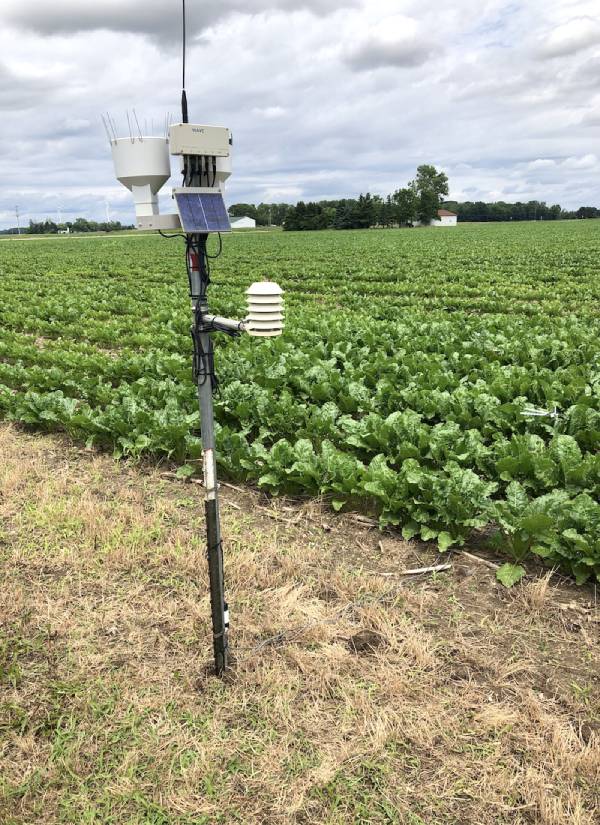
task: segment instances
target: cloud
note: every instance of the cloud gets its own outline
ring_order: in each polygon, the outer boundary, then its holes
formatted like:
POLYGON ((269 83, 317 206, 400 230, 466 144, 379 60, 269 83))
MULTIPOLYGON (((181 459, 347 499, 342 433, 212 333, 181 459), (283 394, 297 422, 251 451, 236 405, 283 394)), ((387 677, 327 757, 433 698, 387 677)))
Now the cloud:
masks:
POLYGON ((566 169, 575 170, 588 170, 596 168, 598 165, 598 159, 592 152, 582 157, 568 157, 563 161, 563 165, 566 169))
POLYGON ((367 41, 347 55, 346 61, 350 67, 357 71, 367 71, 384 67, 411 68, 419 66, 425 63, 435 51, 435 47, 430 42, 413 40, 384 41, 372 39, 367 41))
POLYGON ((528 169, 532 171, 543 169, 548 169, 556 167, 556 161, 552 159, 536 159, 528 164, 528 169))
MULTIPOLYGON (((55 0, 50 3, 45 0, 31 0, 25 4, 20 0, 3 0, 3 21, 42 34, 69 34, 103 29, 113 31, 146 35, 161 41, 173 41, 181 38, 181 5, 170 0, 105 0, 55 0)), ((318 15, 327 14, 339 8, 355 5, 354 0, 219 0, 213 3, 202 0, 193 0, 187 4, 186 14, 189 33, 194 36, 232 13, 256 14, 266 11, 307 9, 318 15)))
MULTIPOLYGON (((192 120, 230 126, 234 135, 233 174, 227 186, 227 203, 350 197, 366 191, 385 195, 413 178, 418 163, 432 163, 448 172, 452 195, 477 200, 518 197, 577 207, 583 203, 600 204, 600 171, 598 167, 598 57, 591 46, 551 65, 542 63, 537 47, 572 20, 595 20, 598 0, 456 0, 451 3, 425 4, 416 0, 249 0, 189 0, 188 90, 192 120)), ((130 194, 116 181, 99 112, 109 110, 126 134, 126 110, 136 109, 144 131, 161 132, 167 111, 177 118, 181 74, 178 3, 164 0, 106 0, 100 5, 90 0, 2 0, 3 22, 0 32, 0 226, 14 225, 14 206, 18 203, 24 218, 54 216, 60 204, 64 213, 103 219, 107 197, 113 216, 130 223, 134 217, 130 194)), ((168 184, 161 196, 164 208, 172 209, 168 184)))
POLYGON ((595 45, 600 43, 600 19, 587 16, 572 19, 565 23, 554 28, 546 38, 544 43, 538 48, 538 56, 543 59, 548 59, 573 55, 595 45))
POLYGON ((600 126, 600 103, 597 103, 597 105, 586 112, 580 120, 578 124, 587 127, 593 127, 600 126))
POLYGON ((349 44, 344 51, 344 61, 355 71, 369 71, 381 68, 410 68, 422 66, 436 50, 434 43, 426 36, 421 33, 418 20, 404 15, 384 13, 379 17, 369 21, 366 33, 362 33, 356 37, 348 37, 349 44))
POLYGON ((577 67, 577 73, 576 82, 580 84, 587 82, 588 86, 595 89, 598 88, 600 81, 600 55, 583 62, 577 67))
POLYGON ((283 117, 286 113, 286 109, 281 106, 268 106, 266 107, 255 107, 252 111, 253 114, 260 116, 268 120, 275 119, 283 117))
POLYGON ((296 202, 302 195, 302 191, 301 187, 295 186, 277 185, 277 183, 273 183, 263 189, 261 201, 266 203, 281 202, 296 202))
POLYGON ((41 73, 36 72, 24 73, 18 73, 12 70, 6 65, 0 62, 0 110, 5 109, 16 111, 31 108, 46 101, 51 97, 54 87, 52 79, 41 73))

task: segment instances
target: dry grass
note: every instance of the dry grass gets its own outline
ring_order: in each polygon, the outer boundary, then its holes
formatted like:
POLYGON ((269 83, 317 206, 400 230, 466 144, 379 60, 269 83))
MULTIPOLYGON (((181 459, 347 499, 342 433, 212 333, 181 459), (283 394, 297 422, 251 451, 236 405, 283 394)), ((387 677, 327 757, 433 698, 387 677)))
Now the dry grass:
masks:
POLYGON ((519 592, 519 601, 521 602, 523 610, 527 613, 538 614, 550 603, 554 600, 556 594, 555 589, 550 585, 554 574, 551 570, 545 575, 540 577, 524 585, 519 592))
POLYGON ((340 823, 592 825, 600 820, 599 627, 592 591, 555 583, 550 576, 506 593, 488 568, 456 559, 451 573, 407 580, 387 573, 437 559, 431 552, 379 534, 326 514, 314 503, 301 508, 274 503, 286 524, 265 515, 255 494, 224 490, 223 513, 228 591, 232 614, 232 646, 238 662, 224 683, 210 676, 207 584, 198 487, 166 481, 157 470, 137 470, 73 448, 57 438, 30 436, 0 425, 0 556, 3 596, 0 608, 0 822, 195 825, 203 823, 340 823))

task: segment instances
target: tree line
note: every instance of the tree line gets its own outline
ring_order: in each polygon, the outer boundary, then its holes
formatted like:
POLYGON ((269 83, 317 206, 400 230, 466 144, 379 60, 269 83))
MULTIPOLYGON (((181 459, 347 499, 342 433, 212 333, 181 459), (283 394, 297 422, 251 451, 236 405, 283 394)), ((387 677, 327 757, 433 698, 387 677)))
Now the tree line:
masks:
POLYGON ((301 201, 295 205, 283 204, 261 204, 257 207, 248 203, 234 204, 229 211, 231 217, 247 216, 255 219, 258 226, 278 225, 287 230, 312 230, 328 228, 345 229, 367 228, 374 226, 410 225, 418 221, 427 223, 436 218, 443 196, 448 195, 448 178, 444 172, 438 172, 434 166, 424 164, 418 167, 415 179, 386 198, 368 193, 356 199, 341 199, 306 203, 301 201))
MULTIPOLYGON (((109 232, 127 229, 133 229, 134 225, 122 225, 120 221, 100 222, 92 221, 79 217, 73 221, 69 221, 64 223, 57 223, 49 219, 37 222, 30 220, 28 227, 23 231, 27 234, 57 234, 59 231, 79 233, 92 232, 109 232)), ((15 234, 17 230, 9 230, 9 234, 15 234)))
MULTIPOLYGON (((280 226, 287 230, 349 229, 412 226, 418 222, 427 224, 436 218, 438 209, 443 207, 457 214, 460 221, 465 222, 600 219, 600 208, 585 206, 575 210, 566 210, 557 204, 549 206, 543 201, 508 203, 500 201, 492 203, 444 200, 448 193, 448 177, 430 165, 421 165, 413 181, 384 198, 378 195, 362 194, 356 199, 340 199, 311 202, 260 204, 239 203, 231 206, 229 212, 231 217, 247 216, 255 219, 258 226, 280 226)), ((48 219, 37 222, 31 220, 22 232, 28 234, 56 234, 60 231, 80 232, 109 232, 134 229, 134 225, 123 225, 120 221, 98 222, 80 218, 60 224, 48 219)), ((18 228, 0 229, 0 234, 18 234, 18 228)))
POLYGON ((582 207, 577 210, 565 210, 558 204, 549 206, 543 201, 508 203, 460 202, 445 199, 448 194, 448 178, 444 172, 439 172, 433 165, 420 165, 415 179, 386 197, 365 193, 354 199, 341 199, 312 202, 301 201, 294 205, 284 203, 274 204, 261 203, 257 206, 245 203, 235 204, 228 210, 232 217, 248 216, 254 218, 258 226, 279 225, 288 230, 348 229, 413 226, 417 223, 428 224, 437 218, 437 212, 442 207, 457 214, 460 221, 520 221, 600 218, 600 209, 593 207, 582 207))
MULTIPOLYGON (((272 204, 272 215, 277 210, 278 220, 273 219, 272 224, 289 230, 344 229, 412 226, 420 217, 415 215, 412 195, 402 189, 385 198, 367 193, 356 199, 328 200, 316 202, 300 202, 296 205, 272 204)), ((442 200, 439 206, 457 214, 461 222, 560 220, 587 219, 600 218, 600 209, 595 207, 581 207, 576 210, 565 210, 559 205, 548 205, 542 201, 517 202, 513 204, 502 202, 491 203, 446 201, 442 200)), ((258 226, 269 226, 268 221, 261 220, 247 205, 235 215, 248 215, 256 218, 258 226)))
POLYGON ((565 210, 558 204, 548 206, 545 202, 535 201, 508 203, 502 201, 493 203, 475 202, 462 202, 450 201, 444 204, 446 208, 456 213, 461 221, 484 222, 489 221, 519 221, 581 219, 600 218, 600 209, 593 207, 581 207, 577 210, 565 210))

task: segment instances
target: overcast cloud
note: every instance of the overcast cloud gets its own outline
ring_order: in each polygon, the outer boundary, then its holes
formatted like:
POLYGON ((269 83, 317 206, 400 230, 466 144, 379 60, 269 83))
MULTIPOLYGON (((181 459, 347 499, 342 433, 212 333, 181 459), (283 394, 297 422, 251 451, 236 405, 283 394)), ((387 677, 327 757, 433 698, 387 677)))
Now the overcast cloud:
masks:
MULTIPOLYGON (((449 173, 452 197, 460 199, 509 200, 536 198, 568 207, 600 204, 600 11, 597 0, 465 0, 431 4, 407 0, 189 0, 188 93, 192 120, 229 126, 234 134, 234 173, 227 192, 228 202, 290 201, 352 196, 366 190, 384 195, 407 182, 420 162, 431 162, 449 173)), ((14 209, 18 205, 25 220, 77 216, 105 218, 107 203, 112 218, 133 221, 129 192, 114 181, 110 152, 99 114, 108 109, 126 135, 126 110, 136 108, 143 130, 161 132, 168 111, 177 120, 181 78, 179 1, 167 0, 3 0, 0 46, 0 227, 15 226, 14 209)))

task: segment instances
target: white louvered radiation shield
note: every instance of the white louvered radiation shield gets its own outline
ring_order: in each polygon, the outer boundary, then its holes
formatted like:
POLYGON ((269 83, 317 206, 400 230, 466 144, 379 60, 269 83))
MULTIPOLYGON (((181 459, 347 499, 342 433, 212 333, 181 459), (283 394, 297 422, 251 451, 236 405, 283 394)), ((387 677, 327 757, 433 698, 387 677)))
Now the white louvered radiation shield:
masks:
POLYGON ((246 292, 248 304, 248 313, 245 323, 246 330, 249 335, 256 337, 274 337, 282 334, 284 323, 283 291, 276 283, 267 281, 253 283, 246 292))

